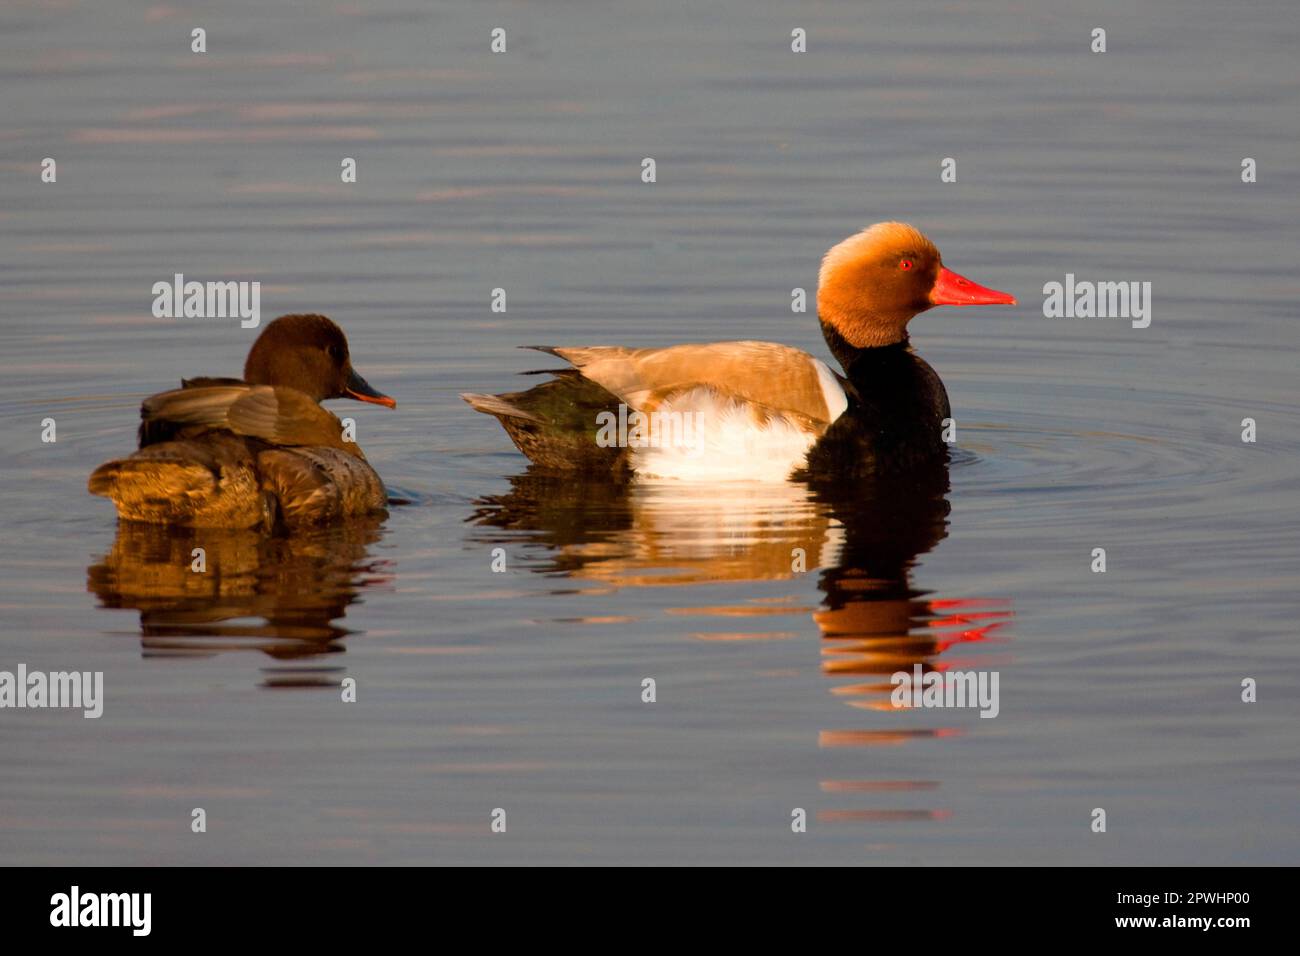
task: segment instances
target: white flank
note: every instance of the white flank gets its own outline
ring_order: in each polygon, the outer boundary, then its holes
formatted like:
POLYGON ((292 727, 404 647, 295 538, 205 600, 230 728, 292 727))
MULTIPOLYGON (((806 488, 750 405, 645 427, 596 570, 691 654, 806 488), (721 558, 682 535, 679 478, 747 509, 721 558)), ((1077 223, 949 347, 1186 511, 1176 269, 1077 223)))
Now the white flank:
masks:
POLYGON ((806 454, 819 436, 803 429, 796 422, 776 414, 760 425, 747 407, 708 388, 697 388, 677 396, 660 406, 659 411, 692 416, 693 432, 669 444, 633 448, 633 468, 638 476, 695 481, 785 481, 798 466, 804 465, 806 454))

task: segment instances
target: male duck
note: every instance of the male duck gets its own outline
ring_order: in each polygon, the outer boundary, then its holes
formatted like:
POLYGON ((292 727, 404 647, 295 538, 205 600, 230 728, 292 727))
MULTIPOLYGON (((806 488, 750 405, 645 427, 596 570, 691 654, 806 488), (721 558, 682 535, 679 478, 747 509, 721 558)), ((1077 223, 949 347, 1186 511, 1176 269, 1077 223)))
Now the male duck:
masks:
POLYGON ((590 347, 540 348, 569 362, 574 368, 555 371, 556 378, 525 392, 499 395, 463 394, 473 408, 498 418, 519 450, 544 469, 707 480, 866 476, 903 471, 947 458, 942 422, 951 416, 948 398, 940 377, 909 345, 907 326, 912 317, 937 305, 1017 304, 1011 295, 980 286, 944 267, 937 247, 911 224, 887 222, 874 225, 828 250, 821 267, 817 303, 823 336, 846 374, 840 375, 805 351, 771 342, 739 341, 654 348, 590 347))

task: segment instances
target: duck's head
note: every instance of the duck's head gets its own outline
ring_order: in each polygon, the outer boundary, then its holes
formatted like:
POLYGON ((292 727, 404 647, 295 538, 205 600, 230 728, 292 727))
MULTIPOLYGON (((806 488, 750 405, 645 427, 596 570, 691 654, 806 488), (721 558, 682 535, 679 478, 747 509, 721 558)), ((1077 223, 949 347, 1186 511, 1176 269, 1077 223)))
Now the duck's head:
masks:
POLYGON ((278 317, 266 327, 252 346, 245 365, 243 379, 250 384, 293 387, 319 401, 338 398, 348 398, 395 408, 396 401, 372 388, 352 367, 347 340, 340 328, 326 316, 314 314, 295 314, 278 317))
POLYGON ((938 248, 912 225, 888 221, 874 225, 831 248, 824 257, 819 275, 818 306, 820 321, 855 349, 891 345, 907 340, 906 325, 916 315, 938 305, 970 305, 1017 304, 1014 296, 986 288, 944 267, 938 248))

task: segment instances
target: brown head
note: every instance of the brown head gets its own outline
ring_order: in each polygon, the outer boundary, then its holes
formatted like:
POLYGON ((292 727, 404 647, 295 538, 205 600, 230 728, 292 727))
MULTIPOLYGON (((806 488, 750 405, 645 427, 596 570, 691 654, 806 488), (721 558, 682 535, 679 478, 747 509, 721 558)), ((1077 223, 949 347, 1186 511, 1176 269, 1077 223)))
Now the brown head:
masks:
POLYGON ((832 247, 823 259, 819 278, 818 309, 821 322, 837 333, 850 346, 857 349, 891 345, 907 340, 906 325, 916 315, 937 305, 968 305, 1017 304, 1012 295, 983 287, 945 268, 937 247, 914 226, 897 222, 878 223, 832 247))
POLYGON ((337 398, 348 398, 393 407, 397 405, 393 399, 375 390, 352 368, 347 341, 341 329, 326 316, 314 314, 295 314, 278 317, 266 327, 252 346, 245 365, 243 379, 250 384, 293 387, 318 401, 337 398))

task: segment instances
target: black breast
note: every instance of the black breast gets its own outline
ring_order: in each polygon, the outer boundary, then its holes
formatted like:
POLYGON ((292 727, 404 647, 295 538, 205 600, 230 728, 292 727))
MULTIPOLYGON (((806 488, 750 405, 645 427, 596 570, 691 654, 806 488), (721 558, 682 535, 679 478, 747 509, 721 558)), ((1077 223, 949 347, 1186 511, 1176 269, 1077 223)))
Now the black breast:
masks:
POLYGON ((943 441, 944 419, 950 417, 949 401, 943 384, 935 370, 904 342, 891 346, 852 350, 847 365, 849 406, 808 454, 807 475, 812 476, 864 477, 899 473, 946 460, 948 445, 943 441))

